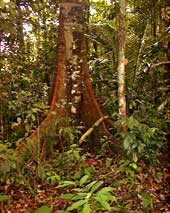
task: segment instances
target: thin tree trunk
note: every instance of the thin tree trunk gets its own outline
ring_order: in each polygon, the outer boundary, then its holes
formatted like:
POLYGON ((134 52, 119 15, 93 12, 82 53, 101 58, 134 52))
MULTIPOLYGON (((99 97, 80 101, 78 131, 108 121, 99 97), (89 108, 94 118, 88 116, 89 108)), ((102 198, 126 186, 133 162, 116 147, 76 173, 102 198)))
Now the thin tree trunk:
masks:
MULTIPOLYGON (((119 3, 117 19, 117 23, 118 39, 118 97, 119 109, 119 113, 123 121, 126 117, 126 107, 125 88, 125 0, 120 0, 119 3)), ((122 130, 125 130, 125 128, 123 124, 122 125, 122 130)))
POLYGON ((17 31, 17 40, 19 48, 18 49, 18 53, 17 57, 21 60, 24 61, 25 59, 25 45, 24 38, 23 23, 23 17, 22 10, 20 4, 21 3, 20 0, 18 0, 16 1, 17 9, 17 15, 18 15, 16 23, 17 31))
POLYGON ((133 85, 136 79, 136 77, 139 73, 140 75, 141 65, 142 64, 141 61, 142 51, 143 51, 146 40, 147 35, 149 27, 149 23, 147 22, 144 30, 143 35, 140 42, 140 45, 136 61, 135 63, 136 63, 133 76, 132 83, 133 85))

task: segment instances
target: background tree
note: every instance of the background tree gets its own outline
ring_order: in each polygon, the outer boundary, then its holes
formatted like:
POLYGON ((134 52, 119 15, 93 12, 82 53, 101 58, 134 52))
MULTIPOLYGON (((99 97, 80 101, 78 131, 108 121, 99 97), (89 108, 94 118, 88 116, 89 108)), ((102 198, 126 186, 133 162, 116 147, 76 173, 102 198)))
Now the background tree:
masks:
MULTIPOLYGON (((122 119, 122 121, 126 119, 126 107, 125 88, 125 62, 126 64, 125 57, 125 0, 120 0, 119 4, 118 5, 117 25, 118 37, 118 97, 119 109, 119 113, 122 119)), ((122 131, 125 131, 125 127, 123 123, 122 124, 122 131)))
POLYGON ((2 114, 3 118, 2 119, 3 133, 2 134, 5 141, 8 137, 8 141, 22 137, 36 127, 40 121, 44 116, 45 109, 47 109, 47 104, 50 84, 56 64, 56 43, 57 35, 55 31, 57 30, 57 17, 56 10, 58 9, 58 5, 51 1, 50 4, 43 3, 49 10, 45 12, 51 15, 46 14, 45 24, 42 21, 42 3, 26 2, 18 1, 18 6, 17 6, 15 2, 10 1, 10 2, 4 4, 1 10, 1 29, 3 33, 1 35, 1 64, 2 62, 1 77, 2 81, 1 86, 2 92, 5 89, 5 91, 2 95, 1 104, 2 114), (20 33, 16 28, 19 22, 22 27, 23 33, 23 37, 21 41, 18 37, 16 32, 20 33), (18 7, 19 5, 22 12, 22 19, 20 20, 17 7, 18 7), (9 131, 12 131, 12 135, 8 135, 9 131))

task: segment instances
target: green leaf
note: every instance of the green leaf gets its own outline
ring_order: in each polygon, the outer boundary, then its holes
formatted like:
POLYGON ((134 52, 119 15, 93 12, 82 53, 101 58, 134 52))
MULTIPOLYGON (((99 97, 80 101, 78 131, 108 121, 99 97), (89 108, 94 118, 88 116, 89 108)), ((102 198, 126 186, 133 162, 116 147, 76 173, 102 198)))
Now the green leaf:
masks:
POLYGON ((107 192, 107 188, 112 188, 110 187, 106 187, 103 189, 102 189, 96 193, 96 197, 100 197, 103 196, 103 200, 105 197, 105 200, 116 201, 115 195, 114 197, 108 190, 107 192), (106 190, 104 189, 106 188, 106 190))
POLYGON ((98 181, 92 181, 92 182, 87 185, 86 186, 85 188, 88 192, 91 188, 91 187, 98 181))
POLYGON ((42 206, 36 210, 35 213, 50 213, 51 212, 48 206, 42 206))
POLYGON ((127 135, 124 140, 123 142, 123 146, 125 150, 128 150, 130 147, 131 141, 132 143, 132 138, 129 136, 131 135, 127 135))
POLYGON ((67 193, 69 194, 64 194, 62 195, 62 199, 71 200, 72 200, 72 198, 76 195, 72 194, 71 194, 67 193))
POLYGON ((109 193, 104 195, 107 196, 107 200, 110 201, 116 202, 114 201, 116 201, 116 197, 112 195, 109 193))
POLYGON ((64 187, 76 185, 77 184, 73 181, 64 181, 56 188, 63 188, 64 187))
POLYGON ((103 181, 98 181, 91 189, 91 191, 92 193, 99 189, 99 188, 103 183, 103 181))
POLYGON ((76 160, 80 160, 80 155, 78 151, 74 150, 73 149, 73 154, 76 159, 76 160))
POLYGON ((143 209, 147 209, 151 208, 152 210, 153 206, 153 201, 150 195, 146 192, 141 192, 142 199, 142 203, 141 204, 143 208, 143 209))
POLYGON ((90 178, 94 173, 94 169, 91 167, 86 167, 84 170, 84 174, 88 175, 90 178))
POLYGON ((84 192, 84 189, 82 188, 73 188, 72 190, 76 191, 77 192, 84 192))
POLYGON ((95 200, 100 203, 102 207, 106 210, 111 211, 111 207, 109 203, 106 201, 106 197, 101 195, 102 196, 99 196, 95 197, 95 200))
POLYGON ((82 213, 90 213, 91 211, 90 204, 89 203, 85 203, 82 210, 82 213))
POLYGON ((89 193, 78 193, 71 199, 74 200, 82 200, 86 198, 88 194, 89 193))
POLYGON ((69 207, 66 209, 69 211, 73 211, 71 210, 77 209, 81 206, 85 204, 87 201, 88 200, 80 200, 76 202, 75 202, 69 207))
POLYGON ((74 176, 74 179, 80 179, 83 174, 82 175, 82 171, 77 171, 74 176))
POLYGON ((138 167, 136 163, 131 163, 130 165, 134 170, 138 170, 138 167))
POLYGON ((89 180, 89 176, 88 175, 84 175, 80 180, 80 186, 82 186, 87 180, 88 178, 89 180))
POLYGON ((114 201, 112 202, 116 201, 115 195, 114 197, 111 193, 107 192, 103 193, 105 194, 101 194, 97 196, 101 197, 102 196, 104 200, 104 197, 106 201, 114 201))
POLYGON ((107 192, 113 191, 115 189, 112 187, 103 187, 102 189, 97 192, 97 194, 103 194, 107 192))

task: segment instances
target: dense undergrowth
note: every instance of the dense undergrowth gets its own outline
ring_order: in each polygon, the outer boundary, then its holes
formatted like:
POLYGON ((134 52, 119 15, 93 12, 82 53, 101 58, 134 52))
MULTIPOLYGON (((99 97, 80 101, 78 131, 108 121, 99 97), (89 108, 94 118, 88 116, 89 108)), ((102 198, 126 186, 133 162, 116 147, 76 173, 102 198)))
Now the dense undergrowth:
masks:
POLYGON ((41 158, 44 143, 40 142, 38 155, 33 156, 32 151, 28 145, 28 152, 26 156, 19 155, 19 150, 24 140, 35 128, 35 114, 41 112, 48 108, 43 106, 32 110, 32 111, 27 119, 34 120, 30 124, 28 129, 24 127, 28 122, 22 123, 19 118, 16 122, 12 124, 13 128, 22 126, 23 134, 15 135, 12 131, 8 141, 1 141, 0 148, 0 196, 1 212, 54 212, 58 213, 67 212, 81 212, 85 213, 106 212, 126 212, 131 213, 149 212, 153 213, 168 212, 170 208, 170 199, 169 195, 170 189, 169 182, 170 178, 169 171, 169 141, 168 143, 169 120, 162 118, 163 112, 154 114, 154 109, 150 110, 145 116, 141 116, 142 110, 136 109, 133 114, 126 119, 125 123, 127 128, 127 132, 121 133, 121 120, 116 112, 110 117, 113 123, 113 127, 109 131, 116 136, 117 141, 113 143, 112 138, 104 136, 94 141, 91 135, 78 147, 78 141, 82 134, 83 126, 61 126, 63 119, 68 120, 68 118, 62 118, 62 120, 56 120, 56 138, 48 138, 45 155, 41 158), (60 147, 61 143, 65 147, 64 154, 61 153, 60 147))
POLYGON ((170 189, 168 182, 170 178, 169 173, 169 156, 167 152, 167 144, 156 144, 159 138, 156 130, 148 127, 146 124, 142 124, 130 117, 127 121, 127 125, 129 130, 123 137, 122 142, 123 146, 111 144, 109 138, 101 138, 96 145, 93 145, 90 149, 87 140, 80 148, 76 144, 72 128, 65 129, 65 133, 72 143, 72 144, 65 146, 65 151, 63 156, 57 149, 57 145, 53 141, 53 146, 49 147, 46 157, 39 163, 39 156, 32 158, 27 157, 19 161, 19 157, 16 151, 5 144, 1 144, 0 149, 0 180, 1 184, 0 193, 1 212, 61 212, 93 212, 168 212, 170 205, 170 199, 169 195, 170 189), (148 142, 153 140, 152 149, 148 148, 148 142))

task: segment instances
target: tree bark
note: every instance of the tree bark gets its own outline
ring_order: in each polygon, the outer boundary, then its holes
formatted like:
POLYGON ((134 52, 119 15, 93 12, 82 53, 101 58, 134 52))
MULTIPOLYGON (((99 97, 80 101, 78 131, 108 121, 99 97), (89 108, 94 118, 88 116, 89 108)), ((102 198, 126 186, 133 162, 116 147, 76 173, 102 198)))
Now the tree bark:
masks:
MULTIPOLYGON (((119 2, 118 9, 117 22, 118 40, 118 97, 119 109, 119 113, 123 121, 126 117, 126 107, 125 88, 125 0, 120 0, 119 2)), ((123 123, 122 124, 122 130, 125 130, 125 127, 123 123)))

